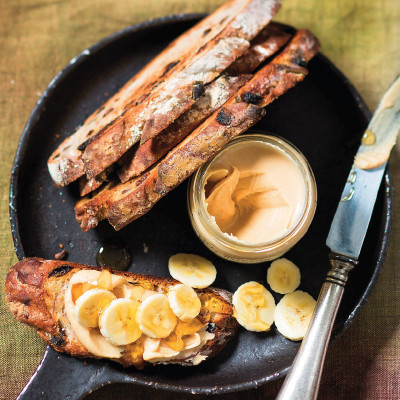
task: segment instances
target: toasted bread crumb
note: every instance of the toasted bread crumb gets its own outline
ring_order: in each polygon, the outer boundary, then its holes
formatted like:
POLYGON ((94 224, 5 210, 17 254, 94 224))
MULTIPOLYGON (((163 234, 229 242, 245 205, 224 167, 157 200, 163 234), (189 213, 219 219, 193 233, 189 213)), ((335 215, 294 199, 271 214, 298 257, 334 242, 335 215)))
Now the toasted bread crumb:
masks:
POLYGON ((64 249, 60 252, 55 254, 54 258, 56 259, 54 260, 62 260, 66 258, 68 254, 68 252, 64 249))

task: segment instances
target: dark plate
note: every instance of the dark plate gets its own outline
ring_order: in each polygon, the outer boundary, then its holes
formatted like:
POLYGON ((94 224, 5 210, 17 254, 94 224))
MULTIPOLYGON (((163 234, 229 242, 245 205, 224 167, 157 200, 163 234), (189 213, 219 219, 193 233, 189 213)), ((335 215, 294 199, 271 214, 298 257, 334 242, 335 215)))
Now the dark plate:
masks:
MULTIPOLYGON (((95 265, 95 255, 100 244, 110 238, 121 237, 134 255, 130 271, 168 277, 167 263, 169 256, 178 252, 197 253, 209 259, 219 268, 215 286, 233 291, 241 284, 250 280, 265 282, 267 263, 246 266, 225 261, 210 253, 193 232, 186 210, 186 183, 177 188, 154 207, 151 212, 117 233, 107 223, 103 223, 95 230, 83 234, 75 221, 73 208, 78 195, 76 184, 62 190, 53 187, 46 165, 47 159, 63 138, 67 136, 129 78, 173 39, 200 18, 199 14, 164 18, 131 27, 103 40, 78 56, 53 80, 33 111, 20 141, 12 173, 10 212, 17 257, 34 256, 52 259, 62 242, 69 254, 68 260, 95 265)), ((319 55, 309 64, 310 73, 306 80, 269 106, 265 118, 254 128, 273 132, 293 142, 307 157, 315 173, 319 196, 316 216, 307 235, 286 255, 302 268, 302 289, 317 297, 328 268, 325 239, 355 152, 370 115, 364 103, 353 87, 325 56, 319 55)), ((20 398, 38 399, 44 393, 49 398, 77 398, 107 383, 127 382, 174 391, 207 394, 235 391, 256 387, 283 376, 291 365, 299 345, 286 339, 273 327, 269 333, 254 333, 242 330, 217 357, 196 367, 165 366, 147 367, 142 371, 122 368, 117 364, 100 360, 79 360, 47 349, 43 361, 20 398)), ((343 331, 366 300, 380 272, 387 247, 392 211, 390 174, 387 170, 381 189, 358 267, 351 275, 336 322, 334 338, 343 331)))

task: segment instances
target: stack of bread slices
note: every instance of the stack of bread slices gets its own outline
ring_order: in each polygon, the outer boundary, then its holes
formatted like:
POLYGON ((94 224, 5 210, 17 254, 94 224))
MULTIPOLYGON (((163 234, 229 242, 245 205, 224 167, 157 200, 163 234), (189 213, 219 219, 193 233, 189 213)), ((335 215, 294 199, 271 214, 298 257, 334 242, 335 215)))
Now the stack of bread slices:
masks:
POLYGON ((307 76, 306 63, 319 51, 319 41, 307 30, 295 31, 277 23, 269 22, 280 8, 280 0, 231 0, 179 37, 130 80, 98 110, 93 113, 71 136, 64 140, 48 160, 48 168, 55 183, 59 188, 79 179, 81 197, 75 206, 76 218, 83 231, 95 228, 101 220, 107 219, 117 231, 150 210, 157 201, 182 182, 224 146, 230 139, 246 130, 260 120, 265 113, 263 108, 307 76))

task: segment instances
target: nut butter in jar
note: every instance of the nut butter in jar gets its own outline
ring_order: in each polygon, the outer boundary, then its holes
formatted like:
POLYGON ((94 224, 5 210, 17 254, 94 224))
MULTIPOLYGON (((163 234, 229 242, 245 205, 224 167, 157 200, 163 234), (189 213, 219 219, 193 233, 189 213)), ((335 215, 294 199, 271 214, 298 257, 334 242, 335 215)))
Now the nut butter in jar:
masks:
POLYGON ((193 228, 198 236, 209 249, 222 258, 241 263, 256 263, 277 258, 284 254, 300 240, 309 228, 315 212, 317 195, 314 175, 305 157, 293 145, 281 138, 263 134, 247 134, 234 139, 228 144, 211 160, 202 166, 191 179, 188 190, 188 203, 189 213, 193 228))

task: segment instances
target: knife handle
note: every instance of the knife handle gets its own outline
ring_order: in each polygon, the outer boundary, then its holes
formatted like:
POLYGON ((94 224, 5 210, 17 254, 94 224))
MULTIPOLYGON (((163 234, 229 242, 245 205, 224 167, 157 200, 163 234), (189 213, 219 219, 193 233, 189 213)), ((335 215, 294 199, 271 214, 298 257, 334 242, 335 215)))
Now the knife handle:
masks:
POLYGON ((348 274, 359 262, 349 258, 332 252, 329 257, 332 268, 328 273, 319 295, 315 309, 306 334, 288 375, 285 380, 277 397, 276 400, 315 400, 317 396, 325 357, 332 330, 337 313, 348 277, 348 274))

